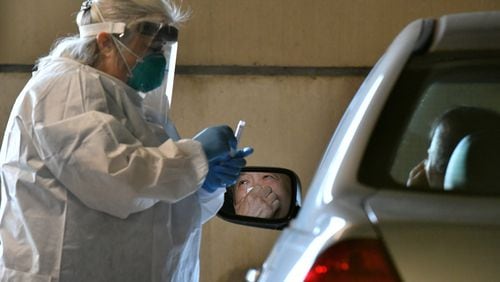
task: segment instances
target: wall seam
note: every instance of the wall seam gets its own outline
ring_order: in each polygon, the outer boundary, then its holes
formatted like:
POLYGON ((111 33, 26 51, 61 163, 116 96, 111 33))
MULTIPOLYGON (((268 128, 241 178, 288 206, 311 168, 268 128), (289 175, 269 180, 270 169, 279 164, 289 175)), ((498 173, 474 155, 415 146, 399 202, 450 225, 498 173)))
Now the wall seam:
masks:
MULTIPOLYGON (((372 67, 308 67, 286 66, 247 66, 225 65, 178 65, 176 68, 176 74, 181 75, 245 75, 268 76, 366 76, 372 67)), ((0 64, 0 73, 29 73, 33 71, 35 65, 25 64, 0 64)))

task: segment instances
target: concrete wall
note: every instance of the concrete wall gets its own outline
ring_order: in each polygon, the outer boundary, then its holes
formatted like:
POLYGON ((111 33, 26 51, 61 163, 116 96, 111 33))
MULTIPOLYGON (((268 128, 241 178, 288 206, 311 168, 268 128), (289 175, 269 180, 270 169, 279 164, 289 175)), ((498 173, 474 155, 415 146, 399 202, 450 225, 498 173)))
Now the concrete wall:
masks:
MULTIPOLYGON (((252 145, 256 151, 247 161, 252 165, 282 166, 292 169, 301 177, 305 192, 328 141, 350 100, 362 81, 365 67, 371 67, 382 53, 395 35, 409 22, 419 17, 433 17, 448 13, 468 11, 500 9, 500 2, 495 0, 425 0, 421 1, 397 0, 362 1, 318 0, 305 1, 293 0, 184 0, 183 5, 192 9, 192 19, 181 28, 178 63, 182 66, 175 82, 172 114, 182 135, 190 137, 205 126, 222 123, 236 125, 239 119, 247 120, 247 129, 242 139, 242 145, 252 145), (233 75, 239 69, 236 65, 248 67, 243 74, 233 75), (269 74, 269 67, 292 67, 272 69, 277 71, 269 74)), ((0 114, 0 130, 4 127, 9 110, 15 97, 29 77, 29 73, 17 72, 26 69, 21 65, 32 64, 40 56, 47 53, 55 38, 77 31, 72 19, 80 5, 79 1, 53 0, 48 5, 46 1, 17 0, 0 2, 0 114)), ((280 232, 235 225, 215 218, 204 227, 201 257, 201 281, 241 281, 247 268, 260 266, 280 232)))

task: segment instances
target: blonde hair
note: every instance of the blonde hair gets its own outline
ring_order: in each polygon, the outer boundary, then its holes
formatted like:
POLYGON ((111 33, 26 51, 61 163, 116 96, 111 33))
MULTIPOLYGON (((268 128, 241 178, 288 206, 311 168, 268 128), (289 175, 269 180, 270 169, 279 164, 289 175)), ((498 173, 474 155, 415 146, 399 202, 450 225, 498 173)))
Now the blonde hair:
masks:
MULTIPOLYGON (((82 26, 94 23, 102 22, 97 10, 94 6, 97 5, 100 13, 107 22, 119 22, 128 23, 137 19, 151 16, 162 17, 166 23, 177 27, 189 17, 189 12, 182 10, 180 5, 176 4, 173 0, 93 0, 91 1, 87 0, 82 4, 82 8, 78 13, 76 19, 77 26, 82 26)), ((59 39, 56 41, 48 55, 39 59, 37 63, 38 69, 42 69, 54 58, 63 57, 72 59, 87 65, 94 65, 98 57, 99 50, 98 50, 95 36, 93 37, 81 37, 77 34, 59 39)))

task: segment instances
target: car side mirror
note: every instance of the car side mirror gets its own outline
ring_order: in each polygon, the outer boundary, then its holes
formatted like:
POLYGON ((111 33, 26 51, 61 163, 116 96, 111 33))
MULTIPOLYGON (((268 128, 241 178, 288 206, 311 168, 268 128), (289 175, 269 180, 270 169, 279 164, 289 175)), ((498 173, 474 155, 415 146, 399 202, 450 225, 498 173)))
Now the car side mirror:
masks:
POLYGON ((296 216, 301 204, 301 189, 299 177, 292 171, 288 169, 275 167, 244 167, 235 185, 228 187, 226 192, 223 207, 218 211, 218 216, 227 221, 239 224, 270 229, 282 229, 287 226, 292 219, 296 216))

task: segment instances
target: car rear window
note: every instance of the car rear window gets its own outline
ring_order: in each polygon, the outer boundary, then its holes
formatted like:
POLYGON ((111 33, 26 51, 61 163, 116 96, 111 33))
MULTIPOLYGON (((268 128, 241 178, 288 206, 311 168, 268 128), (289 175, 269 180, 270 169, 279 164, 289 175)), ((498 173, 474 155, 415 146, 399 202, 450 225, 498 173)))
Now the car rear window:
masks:
MULTIPOLYGON (((421 164, 424 168, 432 157, 427 153, 430 149, 431 137, 438 120, 448 112, 457 111, 458 108, 469 108, 494 112, 500 114, 500 54, 496 52, 477 52, 449 53, 443 52, 438 54, 430 54, 415 56, 407 64, 391 93, 387 103, 380 117, 367 149, 360 171, 361 181, 373 186, 401 189, 408 189, 435 188, 431 190, 445 190, 446 187, 433 186, 428 183, 421 184, 409 175, 411 170, 420 171, 415 167, 421 164)), ((426 182, 437 178, 426 175, 426 182)), ((423 169, 422 174, 434 174, 423 169)), ((430 181, 435 183, 439 181, 430 181)))

